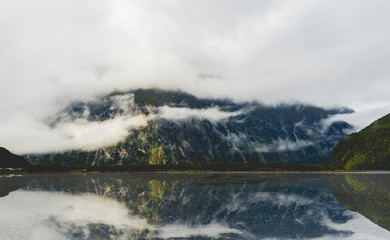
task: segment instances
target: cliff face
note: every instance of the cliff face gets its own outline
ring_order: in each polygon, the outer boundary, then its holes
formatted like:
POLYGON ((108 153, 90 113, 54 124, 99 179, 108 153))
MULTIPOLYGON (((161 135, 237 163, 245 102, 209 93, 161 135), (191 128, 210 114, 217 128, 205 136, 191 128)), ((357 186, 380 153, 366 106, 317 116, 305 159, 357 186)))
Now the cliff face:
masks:
POLYGON ((212 99, 199 99, 192 95, 181 92, 154 90, 140 90, 128 92, 116 92, 92 102, 84 102, 74 103, 56 116, 50 123, 53 127, 67 121, 75 121, 80 118, 99 123, 120 117, 127 119, 138 117, 144 120, 144 124, 137 127, 129 129, 126 137, 117 143, 107 147, 102 147, 92 150, 71 150, 59 153, 27 155, 32 162, 41 164, 50 163, 57 163, 69 165, 97 165, 101 166, 120 165, 133 163, 142 164, 150 164, 211 162, 289 162, 319 164, 327 161, 331 150, 338 140, 344 137, 353 128, 345 122, 340 122, 327 123, 327 119, 333 115, 341 113, 352 113, 351 109, 322 109, 317 107, 297 104, 292 105, 267 106, 257 103, 235 103, 229 100, 212 99))
POLYGON ((374 122, 364 129, 357 133, 354 133, 341 140, 335 147, 331 155, 329 164, 332 167, 339 169, 353 170, 370 169, 390 169, 390 113, 374 122))

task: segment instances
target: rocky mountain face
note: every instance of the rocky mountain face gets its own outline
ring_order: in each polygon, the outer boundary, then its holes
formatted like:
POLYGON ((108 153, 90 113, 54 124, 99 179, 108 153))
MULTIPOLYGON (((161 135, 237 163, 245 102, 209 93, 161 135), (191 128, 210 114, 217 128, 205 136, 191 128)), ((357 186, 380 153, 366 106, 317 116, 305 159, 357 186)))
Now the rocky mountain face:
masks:
POLYGON ((334 168, 339 169, 353 170, 374 169, 390 169, 390 113, 374 122, 364 129, 357 133, 354 133, 341 140, 335 147, 331 155, 329 165, 334 168))
POLYGON ((327 161, 333 146, 353 128, 348 123, 340 121, 334 122, 327 121, 332 116, 338 114, 352 113, 354 111, 348 108, 332 109, 324 109, 312 106, 299 104, 272 106, 268 106, 254 102, 236 103, 232 101, 223 99, 202 99, 186 93, 175 91, 166 91, 155 89, 139 89, 134 91, 124 92, 115 92, 91 102, 78 102, 71 105, 48 122, 53 129, 60 124, 78 121, 82 119, 92 123, 104 123, 118 118, 131 120, 135 118, 142 119, 143 123, 135 127, 129 127, 127 136, 117 143, 106 147, 99 147, 92 150, 79 149, 47 154, 32 154, 27 156, 31 162, 38 164, 56 163, 65 165, 104 166, 135 164, 172 164, 206 162, 292 162, 308 164, 319 164, 327 161))
POLYGON ((20 156, 14 154, 10 152, 6 149, 2 147, 0 147, 0 168, 23 168, 27 167, 31 165, 27 160, 20 156))

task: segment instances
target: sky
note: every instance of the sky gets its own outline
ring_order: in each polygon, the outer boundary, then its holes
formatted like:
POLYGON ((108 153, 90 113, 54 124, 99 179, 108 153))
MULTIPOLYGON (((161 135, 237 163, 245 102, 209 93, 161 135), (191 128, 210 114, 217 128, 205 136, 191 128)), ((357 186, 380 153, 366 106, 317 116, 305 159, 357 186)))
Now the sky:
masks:
POLYGON ((226 97, 238 101, 258 101, 268 104, 303 102, 320 106, 347 106, 355 110, 356 114, 346 118, 361 128, 378 118, 390 112, 390 2, 385 0, 269 0, 168 0, 162 1, 140 0, 56 0, 1 0, 0 7, 0 145, 19 153, 27 152, 18 143, 40 141, 51 137, 38 134, 44 130, 43 121, 73 100, 85 100, 116 90, 155 87, 167 89, 180 89, 201 97, 226 97))

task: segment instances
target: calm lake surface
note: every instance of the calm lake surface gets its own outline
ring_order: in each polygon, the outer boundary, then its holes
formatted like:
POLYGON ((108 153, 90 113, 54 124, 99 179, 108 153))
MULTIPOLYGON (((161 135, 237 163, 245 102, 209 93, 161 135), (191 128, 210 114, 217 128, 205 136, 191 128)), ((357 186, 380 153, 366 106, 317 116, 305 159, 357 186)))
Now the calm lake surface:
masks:
POLYGON ((390 239, 390 172, 370 172, 368 173, 199 173, 187 174, 183 173, 147 174, 143 173, 125 174, 59 174, 10 176, 0 175, 0 239, 48 239, 52 240, 65 239, 363 239, 390 239))

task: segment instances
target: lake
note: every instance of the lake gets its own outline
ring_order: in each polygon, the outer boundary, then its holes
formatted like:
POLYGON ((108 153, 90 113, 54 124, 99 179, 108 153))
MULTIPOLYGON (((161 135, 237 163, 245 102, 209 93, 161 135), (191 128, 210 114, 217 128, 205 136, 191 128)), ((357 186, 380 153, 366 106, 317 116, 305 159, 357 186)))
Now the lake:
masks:
POLYGON ((390 172, 367 172, 363 173, 140 173, 55 174, 0 175, 0 239, 123 239, 363 239, 390 239, 390 172))

